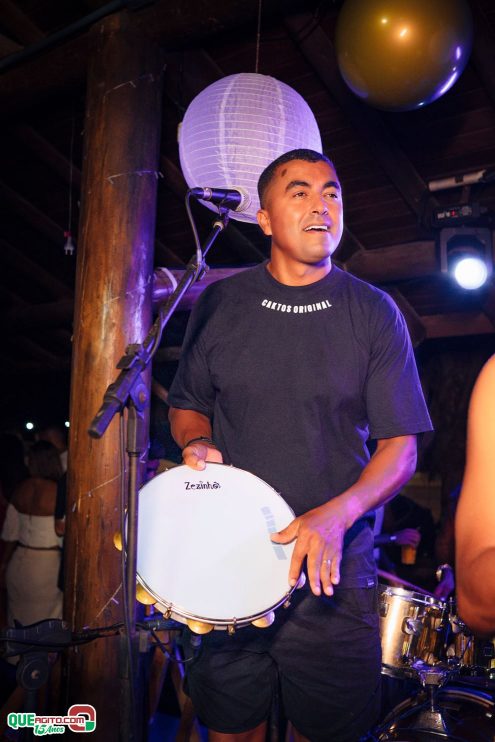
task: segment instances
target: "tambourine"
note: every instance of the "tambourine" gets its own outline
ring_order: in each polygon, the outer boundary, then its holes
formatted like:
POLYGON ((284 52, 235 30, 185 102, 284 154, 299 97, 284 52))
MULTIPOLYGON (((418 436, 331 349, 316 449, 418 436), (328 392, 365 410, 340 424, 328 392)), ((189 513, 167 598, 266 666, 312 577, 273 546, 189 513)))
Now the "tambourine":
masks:
POLYGON ((137 567, 138 593, 147 594, 165 616, 186 624, 196 633, 206 633, 214 629, 227 629, 231 631, 250 624, 261 627, 270 625, 274 619, 274 611, 288 600, 293 589, 288 584, 288 574, 294 543, 283 545, 273 543, 269 535, 286 527, 295 517, 293 511, 276 491, 260 478, 246 471, 224 464, 208 463, 201 473, 186 466, 178 466, 159 475, 147 483, 139 492, 139 513, 137 567))

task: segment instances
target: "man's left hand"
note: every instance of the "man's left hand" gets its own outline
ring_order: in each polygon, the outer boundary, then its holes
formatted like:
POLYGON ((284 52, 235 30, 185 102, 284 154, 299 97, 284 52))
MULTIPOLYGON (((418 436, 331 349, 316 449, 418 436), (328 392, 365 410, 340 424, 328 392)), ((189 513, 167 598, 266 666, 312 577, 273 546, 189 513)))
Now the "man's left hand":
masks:
POLYGON ((304 558, 307 557, 307 565, 309 581, 312 592, 316 595, 320 595, 322 590, 328 596, 333 595, 334 587, 340 580, 340 566, 342 555, 344 535, 347 529, 346 522, 346 513, 343 507, 335 499, 296 518, 282 531, 272 534, 271 538, 274 543, 286 544, 296 539, 289 572, 289 585, 294 586, 297 582, 301 574, 304 558))

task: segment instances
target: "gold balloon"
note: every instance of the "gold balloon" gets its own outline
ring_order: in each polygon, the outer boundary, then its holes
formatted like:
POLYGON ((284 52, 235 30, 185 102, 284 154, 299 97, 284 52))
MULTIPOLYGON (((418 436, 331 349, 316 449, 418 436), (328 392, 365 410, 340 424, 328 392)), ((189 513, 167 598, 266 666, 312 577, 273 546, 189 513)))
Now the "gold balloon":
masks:
POLYGON ((347 0, 339 15, 336 32, 336 47, 338 64, 343 78, 351 90, 364 101, 373 106, 384 110, 401 111, 418 108, 432 102, 444 94, 457 80, 466 66, 472 46, 473 26, 469 8, 466 0, 347 0))

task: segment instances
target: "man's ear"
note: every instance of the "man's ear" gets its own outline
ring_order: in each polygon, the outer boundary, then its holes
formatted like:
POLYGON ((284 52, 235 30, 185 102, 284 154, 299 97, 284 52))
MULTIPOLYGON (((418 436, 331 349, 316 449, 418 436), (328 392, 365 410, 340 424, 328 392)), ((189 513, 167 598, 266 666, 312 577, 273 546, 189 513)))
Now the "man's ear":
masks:
POLYGON ((270 219, 267 210, 260 208, 257 213, 257 220, 259 225, 263 232, 267 237, 272 235, 270 219))

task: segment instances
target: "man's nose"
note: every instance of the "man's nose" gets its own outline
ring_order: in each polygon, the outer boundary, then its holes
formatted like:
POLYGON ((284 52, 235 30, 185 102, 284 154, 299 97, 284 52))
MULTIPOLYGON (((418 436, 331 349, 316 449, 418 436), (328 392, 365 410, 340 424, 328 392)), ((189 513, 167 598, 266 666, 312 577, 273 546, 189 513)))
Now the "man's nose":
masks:
POLYGON ((312 209, 313 213, 323 214, 328 214, 328 205, 326 201, 323 196, 316 196, 312 205, 312 209))

